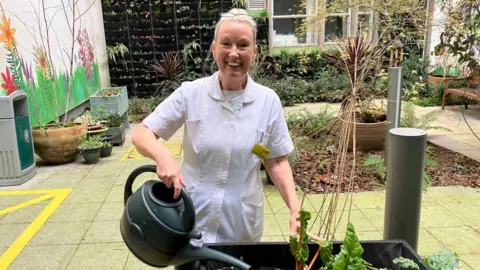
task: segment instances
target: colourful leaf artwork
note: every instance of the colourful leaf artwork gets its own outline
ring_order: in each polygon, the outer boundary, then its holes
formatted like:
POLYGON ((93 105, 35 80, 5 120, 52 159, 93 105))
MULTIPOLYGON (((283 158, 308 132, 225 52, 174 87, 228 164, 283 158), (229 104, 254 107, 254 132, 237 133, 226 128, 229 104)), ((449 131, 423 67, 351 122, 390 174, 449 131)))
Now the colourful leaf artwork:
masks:
MULTIPOLYGON (((9 95, 18 90, 22 90, 26 92, 28 99, 32 127, 43 125, 56 120, 64 113, 68 102, 68 108, 72 109, 89 99, 91 95, 100 89, 100 79, 98 66, 95 60, 94 49, 90 41, 87 29, 79 29, 76 41, 74 54, 77 62, 73 67, 71 77, 69 69, 53 71, 49 56, 45 49, 37 44, 22 44, 23 40, 18 40, 14 37, 18 32, 14 26, 14 22, 11 18, 7 17, 0 4, 1 17, 0 24, 0 47, 5 48, 5 56, 0 54, 0 58, 6 59, 6 69, 0 71, 0 95, 9 95), (31 52, 22 51, 22 54, 29 53, 33 56, 34 61, 25 61, 18 49, 18 44, 33 48, 31 52), (71 85, 71 92, 69 100, 66 100, 69 82, 71 85)), ((57 66, 65 66, 57 63, 57 66)))
POLYGON ((7 18, 4 13, 3 15, 2 13, 2 24, 0 24, 0 42, 5 42, 5 45, 8 50, 10 50, 12 46, 15 42, 14 35, 16 33, 16 29, 15 28, 11 28, 11 23, 10 18, 7 18))
POLYGON ((5 73, 1 73, 2 81, 3 79, 4 83, 0 85, 8 92, 6 94, 7 96, 11 94, 15 91, 19 89, 15 83, 15 77, 11 75, 9 69, 7 68, 5 73))

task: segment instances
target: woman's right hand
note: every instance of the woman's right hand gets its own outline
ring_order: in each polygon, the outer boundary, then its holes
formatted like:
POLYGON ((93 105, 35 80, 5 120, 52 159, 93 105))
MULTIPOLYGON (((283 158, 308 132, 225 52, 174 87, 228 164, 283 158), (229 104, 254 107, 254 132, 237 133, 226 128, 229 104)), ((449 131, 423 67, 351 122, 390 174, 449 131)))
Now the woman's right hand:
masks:
POLYGON ((154 160, 157 166, 157 174, 162 182, 164 182, 168 188, 174 187, 174 199, 178 198, 180 194, 182 186, 185 186, 183 177, 181 173, 180 167, 173 157, 171 153, 162 143, 158 141, 159 137, 154 134, 145 124, 141 123, 135 130, 131 140, 139 153, 154 160))
POLYGON ((181 188, 186 186, 183 177, 181 173, 180 167, 176 160, 173 157, 171 153, 167 150, 160 154, 155 159, 157 166, 157 174, 162 182, 164 182, 168 189, 174 187, 174 198, 177 199, 181 192, 181 188))

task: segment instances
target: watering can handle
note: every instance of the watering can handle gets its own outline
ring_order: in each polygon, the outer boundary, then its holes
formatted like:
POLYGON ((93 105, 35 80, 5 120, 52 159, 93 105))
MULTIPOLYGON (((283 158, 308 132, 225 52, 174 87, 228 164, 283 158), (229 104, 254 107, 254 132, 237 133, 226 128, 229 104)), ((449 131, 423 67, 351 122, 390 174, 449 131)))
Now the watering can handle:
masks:
MULTIPOLYGON (((148 172, 157 174, 156 173, 157 169, 156 165, 150 164, 146 165, 144 165, 137 168, 132 171, 128 177, 125 184, 124 195, 124 205, 126 205, 128 199, 133 193, 132 188, 134 180, 141 174, 144 173, 148 172)), ((185 188, 181 187, 181 197, 183 198, 184 202, 184 203, 188 205, 188 207, 193 208, 193 202, 185 188)))
POLYGON ((125 205, 128 199, 132 194, 132 188, 134 180, 141 174, 147 172, 156 173, 157 169, 155 165, 143 165, 133 170, 128 177, 125 184, 124 195, 124 203, 125 205))

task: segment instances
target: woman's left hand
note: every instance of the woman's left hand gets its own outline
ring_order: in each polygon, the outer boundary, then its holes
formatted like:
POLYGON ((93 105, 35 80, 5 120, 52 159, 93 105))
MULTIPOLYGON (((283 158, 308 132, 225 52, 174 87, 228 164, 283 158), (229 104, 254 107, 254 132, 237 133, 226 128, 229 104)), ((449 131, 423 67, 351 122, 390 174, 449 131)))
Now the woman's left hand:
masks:
POLYGON ((299 216, 298 212, 292 212, 290 218, 290 233, 291 235, 295 235, 298 234, 297 229, 299 226, 300 228, 300 221, 297 221, 297 219, 299 216))

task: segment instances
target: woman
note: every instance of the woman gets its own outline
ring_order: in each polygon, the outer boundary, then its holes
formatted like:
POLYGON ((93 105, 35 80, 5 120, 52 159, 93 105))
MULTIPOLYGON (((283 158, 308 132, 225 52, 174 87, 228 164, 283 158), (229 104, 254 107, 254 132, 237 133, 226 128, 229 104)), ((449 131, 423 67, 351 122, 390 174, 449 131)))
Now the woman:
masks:
POLYGON ((245 10, 233 9, 221 17, 216 27, 214 39, 211 46, 212 54, 219 68, 213 75, 190 82, 185 82, 154 110, 134 132, 133 143, 141 154, 154 160, 157 165, 157 173, 167 186, 175 189, 174 198, 178 197, 182 186, 190 193, 196 209, 196 229, 202 233, 202 239, 191 241, 195 245, 206 243, 260 241, 263 231, 263 192, 260 169, 262 159, 271 178, 291 212, 290 227, 292 235, 296 233, 297 219, 300 205, 297 199, 291 169, 286 155, 293 151, 293 144, 289 134, 279 97, 273 90, 258 84, 253 81, 248 72, 256 56, 256 26, 254 21, 245 10), (185 125, 183 148, 184 152, 184 161, 181 168, 162 144, 157 142, 158 138, 168 140, 183 125, 185 125))

